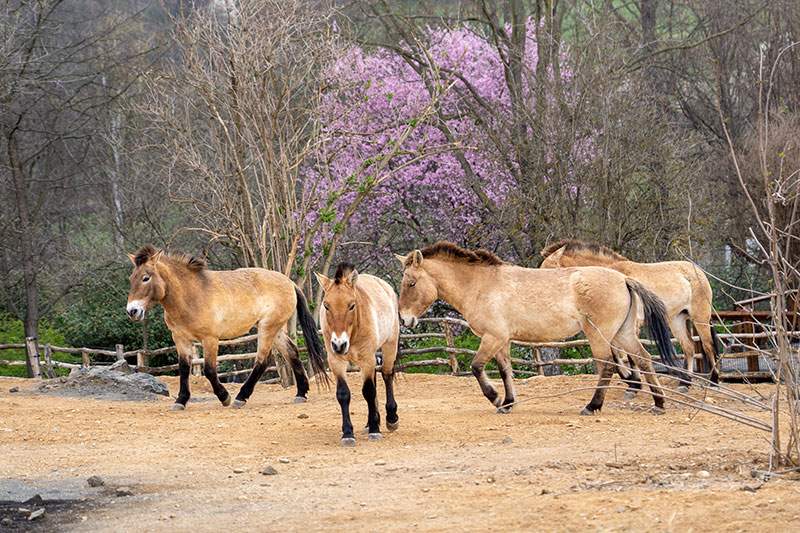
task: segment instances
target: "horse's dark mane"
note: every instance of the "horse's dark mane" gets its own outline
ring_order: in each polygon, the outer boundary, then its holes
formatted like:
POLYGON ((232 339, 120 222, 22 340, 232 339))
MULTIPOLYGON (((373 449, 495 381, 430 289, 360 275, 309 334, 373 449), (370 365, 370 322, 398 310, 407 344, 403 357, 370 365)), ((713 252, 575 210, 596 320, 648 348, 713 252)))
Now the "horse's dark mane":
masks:
POLYGON ((334 284, 340 284, 348 278, 348 277, 355 269, 354 265, 347 262, 343 262, 338 264, 335 274, 334 279, 334 284))
POLYGON ((471 250, 465 249, 451 242, 445 241, 440 241, 422 249, 421 252, 424 258, 443 258, 458 262, 489 265, 500 265, 505 264, 503 260, 493 253, 483 249, 471 250))
POLYGON ((624 261, 629 259, 607 247, 595 243, 572 239, 564 239, 549 245, 540 251, 541 256, 545 258, 564 246, 566 253, 585 252, 605 256, 617 260, 624 261))
POLYGON ((134 256, 134 260, 136 267, 140 266, 146 262, 153 255, 158 251, 150 244, 143 246, 135 252, 134 256))
MULTIPOLYGON (((204 260, 188 254, 182 253, 166 255, 169 259, 176 263, 185 267, 192 272, 200 272, 206 269, 207 266, 204 260)), ((137 267, 145 263, 159 251, 151 245, 145 245, 138 250, 134 255, 134 261, 137 267)))

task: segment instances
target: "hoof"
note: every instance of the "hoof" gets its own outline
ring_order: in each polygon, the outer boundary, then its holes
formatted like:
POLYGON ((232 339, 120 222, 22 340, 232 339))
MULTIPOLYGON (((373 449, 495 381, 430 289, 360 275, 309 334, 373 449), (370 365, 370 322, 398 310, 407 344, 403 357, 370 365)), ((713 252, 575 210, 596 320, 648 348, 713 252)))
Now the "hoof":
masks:
POLYGON ((228 407, 231 403, 232 402, 232 398, 229 394, 224 401, 223 399, 221 402, 224 407, 228 407))
POLYGON ((498 395, 492 402, 493 405, 498 408, 502 406, 502 400, 498 395))
POLYGON ((629 390, 625 392, 623 396, 623 400, 627 402, 633 400, 636 396, 636 392, 629 390))
POLYGON ((501 414, 507 414, 511 413, 512 409, 512 406, 502 406, 497 408, 496 413, 501 414))
POLYGON ((596 410, 592 409, 587 406, 588 407, 585 407, 581 410, 580 415, 585 416, 592 416, 600 409, 596 410))
POLYGON ((174 403, 170 408, 171 411, 182 411, 186 409, 186 405, 179 403, 174 403))
POLYGON ((392 422, 386 422, 386 426, 389 431, 394 431, 398 429, 399 425, 399 419, 398 421, 392 422))
POLYGON ((241 400, 237 399, 233 401, 232 407, 235 409, 239 409, 243 408, 246 404, 246 400, 241 400))
POLYGON ((297 404, 301 403, 305 403, 309 401, 308 400, 306 397, 302 396, 297 396, 293 399, 293 403, 297 404))
POLYGON ((355 447, 356 443, 356 442, 355 438, 351 437, 345 437, 341 439, 341 446, 344 447, 355 447))
POLYGON ((662 407, 655 406, 650 409, 651 413, 655 415, 664 415, 666 412, 664 408, 662 407))
POLYGON ((676 390, 677 392, 685 394, 689 392, 689 387, 686 385, 679 385, 676 390))
POLYGON ((369 433, 368 436, 368 440, 374 441, 383 439, 383 435, 379 432, 376 433, 369 433))

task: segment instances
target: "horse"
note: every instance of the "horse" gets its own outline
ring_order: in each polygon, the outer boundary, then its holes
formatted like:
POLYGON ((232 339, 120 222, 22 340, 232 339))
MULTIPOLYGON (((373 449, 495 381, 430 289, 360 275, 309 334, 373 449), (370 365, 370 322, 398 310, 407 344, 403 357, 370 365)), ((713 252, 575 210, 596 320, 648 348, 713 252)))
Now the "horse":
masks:
POLYGON ((470 367, 485 397, 502 413, 508 413, 516 402, 509 350, 511 341, 546 342, 565 339, 582 331, 588 340, 594 357, 599 381, 591 401, 581 411, 582 416, 594 414, 602 408, 607 387, 613 372, 612 351, 623 351, 638 360, 654 398, 653 413, 665 413, 663 391, 653 370, 650 356, 638 339, 638 317, 641 312, 647 317, 661 354, 668 362, 674 359, 674 349, 670 342, 663 304, 639 283, 613 270, 600 267, 590 267, 548 270, 524 268, 506 263, 494 254, 485 250, 467 250, 445 240, 421 249, 416 249, 405 256, 395 255, 404 268, 399 301, 401 322, 408 327, 415 327, 419 318, 437 298, 452 304, 482 340, 470 367), (505 389, 505 399, 501 400, 486 376, 484 366, 492 358, 496 359, 505 389))
MULTIPOLYGON (((687 326, 687 320, 691 320, 696 328, 701 341, 703 355, 710 369, 710 379, 714 384, 719 382, 717 339, 715 329, 711 327, 712 303, 712 289, 704 272, 690 261, 672 261, 653 263, 641 263, 635 262, 603 246, 576 240, 563 240, 545 247, 540 253, 545 258, 539 268, 603 266, 617 271, 639 282, 664 302, 671 330, 681 345, 684 354, 686 370, 693 372, 695 346, 687 326)), ((682 379, 678 391, 688 392, 689 379, 682 379)), ((640 385, 634 377, 630 384, 634 392, 640 385)))
POLYGON ((252 370, 233 402, 233 408, 243 408, 266 367, 266 360, 272 348, 276 348, 290 363, 297 386, 295 402, 306 402, 309 383, 295 344, 284 330, 287 323, 296 310, 311 361, 319 383, 327 383, 321 343, 304 295, 291 279, 280 273, 260 268, 245 268, 229 271, 210 271, 203 260, 185 254, 171 255, 147 245, 128 257, 133 264, 126 310, 131 320, 142 321, 149 309, 158 304, 164 308, 164 320, 172 335, 179 357, 180 390, 171 410, 184 410, 190 397, 189 380, 194 341, 202 342, 205 375, 223 406, 231 405, 231 396, 219 380, 217 373, 218 340, 234 338, 245 334, 256 324, 258 333, 256 360, 252 370))
POLYGON ((324 293, 320 313, 320 321, 329 366, 337 381, 336 396, 342 412, 342 430, 341 445, 346 446, 355 446, 355 439, 349 411, 350 393, 346 380, 348 363, 353 363, 361 369, 362 393, 368 405, 367 431, 369 441, 382 438, 375 380, 376 376, 376 353, 379 347, 382 352, 381 371, 386 390, 386 426, 389 431, 395 431, 400 424, 393 389, 394 367, 399 346, 399 320, 397 296, 392 287, 382 279, 368 274, 359 274, 350 263, 342 263, 337 266, 334 279, 315 273, 324 293))

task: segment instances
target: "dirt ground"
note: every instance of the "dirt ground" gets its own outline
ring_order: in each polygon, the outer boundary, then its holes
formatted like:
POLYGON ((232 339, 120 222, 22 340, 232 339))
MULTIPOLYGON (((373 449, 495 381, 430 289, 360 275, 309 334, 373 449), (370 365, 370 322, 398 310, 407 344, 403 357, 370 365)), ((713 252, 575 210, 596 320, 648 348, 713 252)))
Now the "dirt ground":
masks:
MULTIPOLYGON (((651 404, 645 395, 626 406, 619 391, 611 391, 601 416, 582 417, 577 414, 592 393, 587 390, 559 397, 535 398, 595 384, 592 376, 534 378, 517 383, 520 403, 510 415, 496 414, 473 379, 415 374, 401 377, 396 387, 401 427, 378 442, 360 436, 356 448, 340 447, 340 412, 333 392, 312 390, 308 404, 292 404, 293 390, 260 384, 244 410, 222 408, 203 379, 192 377, 193 400, 185 412, 169 412, 170 401, 117 401, 48 397, 36 394, 33 381, 0 378, 0 500, 22 501, 38 493, 47 502, 45 515, 33 521, 5 521, 5 529, 151 531, 278 530, 523 530, 783 531, 800 530, 800 481, 781 479, 763 483, 751 473, 766 466, 767 435, 714 416, 668 404, 668 414, 656 417, 645 410, 651 404), (91 489, 85 480, 100 475, 106 485, 91 489), (272 466, 278 474, 262 475, 265 466, 272 466), (116 496, 119 487, 127 487, 130 495, 116 496)), ((366 420, 366 405, 356 391, 351 406, 357 428, 366 420)), ((6 503, 6 516, 22 505, 6 503)), ((174 396, 178 381, 166 378, 174 396)), ((350 387, 361 391, 355 374, 350 387)))

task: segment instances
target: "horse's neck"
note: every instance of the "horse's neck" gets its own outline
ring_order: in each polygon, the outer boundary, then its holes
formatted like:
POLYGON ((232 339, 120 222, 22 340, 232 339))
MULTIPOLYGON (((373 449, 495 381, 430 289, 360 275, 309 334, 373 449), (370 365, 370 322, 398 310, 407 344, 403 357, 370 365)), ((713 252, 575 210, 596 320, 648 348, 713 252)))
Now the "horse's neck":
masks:
POLYGON ((427 260, 433 263, 428 272, 436 279, 439 299, 443 300, 450 304, 464 316, 470 311, 467 307, 475 292, 479 290, 486 291, 486 285, 481 278, 486 277, 487 267, 462 263, 438 260, 427 260))
POLYGON ((166 291, 165 296, 161 302, 166 314, 175 319, 183 315, 185 312, 190 311, 189 294, 194 288, 195 280, 195 274, 191 272, 185 272, 181 269, 164 261, 159 266, 159 273, 166 285, 166 291))

